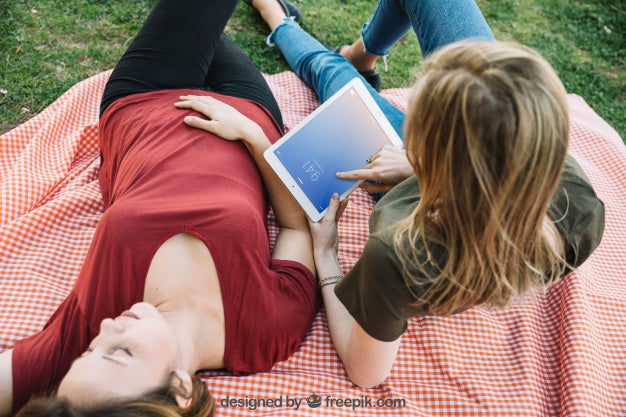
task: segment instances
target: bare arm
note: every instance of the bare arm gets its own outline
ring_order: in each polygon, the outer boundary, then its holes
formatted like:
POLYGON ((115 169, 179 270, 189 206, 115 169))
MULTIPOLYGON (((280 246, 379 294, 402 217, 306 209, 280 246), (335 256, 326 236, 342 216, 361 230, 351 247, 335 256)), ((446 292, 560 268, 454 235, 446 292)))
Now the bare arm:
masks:
POLYGON ((271 144, 261 128, 253 121, 244 116, 234 108, 211 97, 205 96, 184 96, 175 105, 179 108, 193 109, 205 115, 207 119, 194 116, 187 116, 183 121, 190 126, 205 130, 217 135, 227 140, 241 140, 246 146, 257 165, 265 183, 279 228, 279 233, 272 257, 276 259, 294 260, 301 263, 314 273, 315 269, 312 253, 312 244, 306 216, 299 205, 264 159, 263 153, 271 144))
MULTIPOLYGON (((396 358, 401 338, 391 342, 380 341, 367 334, 355 320, 334 293, 334 284, 323 286, 322 291, 327 317, 329 330, 333 343, 351 381, 360 387, 369 388, 382 383, 388 376, 396 358)), ((340 205, 338 195, 334 195, 324 218, 318 223, 310 223, 314 244, 314 255, 317 269, 320 279, 340 275, 342 271, 337 256, 338 235, 337 230, 337 222, 345 206, 345 202, 340 205)))
POLYGON ((13 393, 12 386, 12 350, 8 350, 0 353, 0 417, 9 416, 12 410, 13 393))

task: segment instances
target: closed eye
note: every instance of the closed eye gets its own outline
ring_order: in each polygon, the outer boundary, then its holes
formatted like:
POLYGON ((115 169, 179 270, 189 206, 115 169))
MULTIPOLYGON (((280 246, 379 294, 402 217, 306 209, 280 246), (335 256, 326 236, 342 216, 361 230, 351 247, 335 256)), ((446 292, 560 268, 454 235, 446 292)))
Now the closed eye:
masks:
POLYGON ((118 350, 120 350, 126 353, 129 357, 133 357, 132 353, 131 352, 128 348, 118 348, 118 350))

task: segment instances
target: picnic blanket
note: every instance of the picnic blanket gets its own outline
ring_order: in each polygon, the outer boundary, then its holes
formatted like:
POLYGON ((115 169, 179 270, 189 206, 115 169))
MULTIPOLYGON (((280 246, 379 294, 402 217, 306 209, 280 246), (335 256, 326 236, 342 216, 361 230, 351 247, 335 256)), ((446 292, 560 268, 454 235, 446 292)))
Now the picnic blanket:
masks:
MULTIPOLYGON (((221 370, 203 373, 217 402, 216 416, 258 415, 341 416, 626 416, 626 149, 619 135, 590 108, 581 97, 569 95, 571 151, 589 177, 606 208, 606 228, 601 245, 583 265, 543 293, 538 292, 499 312, 478 307, 449 318, 423 317, 411 319, 390 378, 383 384, 367 391, 350 384, 330 341, 323 309, 298 352, 266 373, 237 377, 221 370)), ((0 137, 0 351, 11 348, 15 341, 39 331, 72 287, 103 209, 97 179, 99 167, 98 134, 98 105, 109 71, 80 82, 34 118, 0 137)), ((368 216, 375 202, 364 191, 356 190, 340 223, 340 260, 345 272, 355 263, 368 237, 368 216)), ((314 94, 290 71, 266 77, 282 110, 286 127, 291 128, 319 104, 314 94)), ((382 94, 399 107, 406 108, 408 89, 389 89, 382 94)), ((270 239, 276 237, 276 229, 270 218, 270 239)))

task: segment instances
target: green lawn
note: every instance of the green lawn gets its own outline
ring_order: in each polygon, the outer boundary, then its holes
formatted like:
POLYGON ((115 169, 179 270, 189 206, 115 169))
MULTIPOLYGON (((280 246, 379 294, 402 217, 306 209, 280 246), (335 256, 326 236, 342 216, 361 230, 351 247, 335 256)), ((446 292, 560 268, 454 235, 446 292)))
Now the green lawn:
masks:
MULTIPOLYGON (((123 1, 119 0, 0 0, 0 134, 38 113, 76 82, 114 66, 156 0, 123 1)), ((616 0, 477 0, 498 39, 520 42, 536 48, 554 65, 568 91, 580 95, 626 139, 626 2, 616 0)), ((374 7, 375 0, 296 0, 304 15, 304 27, 326 44, 334 46, 352 41, 358 34, 362 24, 374 7)), ((266 28, 252 8, 240 3, 226 30, 258 64, 263 72, 272 73, 286 70, 287 66, 276 49, 265 47, 266 28)), ((389 58, 388 72, 382 72, 383 88, 409 86, 420 60, 415 34, 411 33, 394 47, 389 58)))

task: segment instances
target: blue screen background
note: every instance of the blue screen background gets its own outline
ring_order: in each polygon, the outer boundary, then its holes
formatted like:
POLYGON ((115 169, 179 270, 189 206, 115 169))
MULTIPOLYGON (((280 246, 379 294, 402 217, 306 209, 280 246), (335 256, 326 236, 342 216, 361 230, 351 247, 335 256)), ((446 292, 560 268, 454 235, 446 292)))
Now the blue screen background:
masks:
POLYGON ((386 137, 385 133, 354 89, 350 89, 318 114, 290 138, 273 151, 276 156, 296 180, 313 205, 320 211, 324 210, 334 192, 342 194, 355 184, 355 180, 343 180, 336 177, 336 172, 359 169, 366 165, 366 160, 383 146, 391 143, 386 137))

